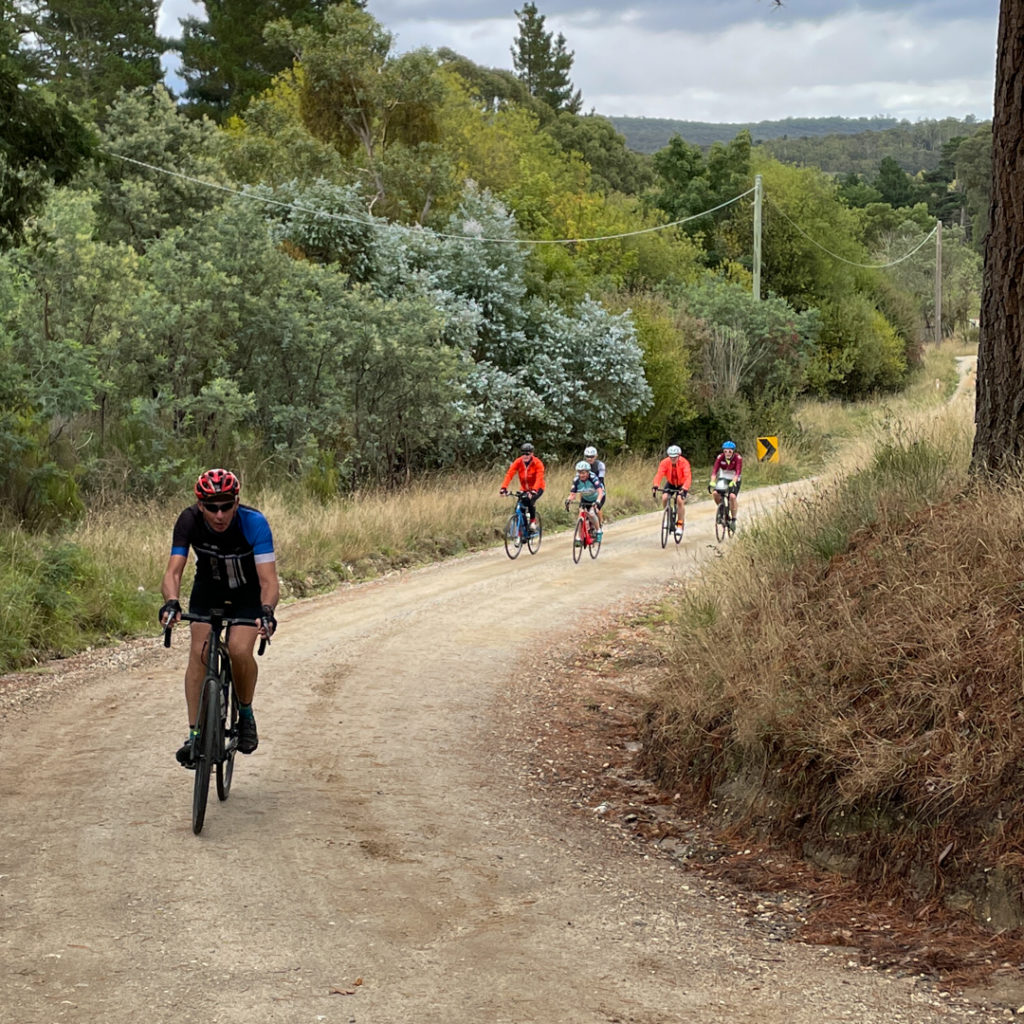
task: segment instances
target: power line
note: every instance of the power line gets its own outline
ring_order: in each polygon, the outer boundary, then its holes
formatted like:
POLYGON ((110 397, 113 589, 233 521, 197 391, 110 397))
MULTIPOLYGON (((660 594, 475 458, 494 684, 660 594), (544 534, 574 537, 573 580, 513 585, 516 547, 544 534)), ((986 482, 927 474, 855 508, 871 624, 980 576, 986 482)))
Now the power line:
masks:
MULTIPOLYGON (((256 194, 249 190, 234 188, 168 168, 162 167, 121 154, 107 153, 116 158, 157 173, 187 181, 207 188, 243 198, 327 219, 352 223, 373 229, 395 227, 411 232, 421 229, 379 220, 375 220, 321 210, 256 194)), ((704 211, 660 225, 631 231, 599 236, 556 239, 533 239, 445 233, 430 229, 433 235, 439 238, 480 243, 530 245, 564 245, 619 240, 671 229, 717 212, 747 197, 755 191, 753 187, 738 195, 704 211)), ((895 260, 884 263, 863 263, 850 260, 824 246, 789 217, 767 194, 766 200, 786 221, 812 244, 833 258, 853 267, 868 269, 884 269, 895 266, 917 253, 938 231, 938 223, 922 241, 907 253, 895 260)))
MULTIPOLYGON (((209 181, 171 169, 158 166, 120 154, 107 154, 145 169, 239 197, 328 219, 354 223, 371 228, 397 227, 407 231, 419 230, 412 227, 309 208, 296 203, 277 200, 248 191, 209 181)), ((452 234, 429 229, 435 237, 470 242, 528 245, 562 245, 623 239, 670 229, 714 213, 750 195, 755 190, 751 188, 745 192, 704 211, 664 224, 631 231, 599 236, 556 239, 537 239, 490 237, 480 235, 452 234)))
POLYGON ((891 262, 870 264, 851 261, 829 249, 817 241, 807 232, 792 220, 779 206, 766 196, 773 208, 793 227, 815 246, 834 258, 853 267, 868 269, 883 269, 895 266, 909 258, 922 248, 928 241, 934 237, 938 229, 938 221, 927 236, 911 250, 901 257, 891 262))

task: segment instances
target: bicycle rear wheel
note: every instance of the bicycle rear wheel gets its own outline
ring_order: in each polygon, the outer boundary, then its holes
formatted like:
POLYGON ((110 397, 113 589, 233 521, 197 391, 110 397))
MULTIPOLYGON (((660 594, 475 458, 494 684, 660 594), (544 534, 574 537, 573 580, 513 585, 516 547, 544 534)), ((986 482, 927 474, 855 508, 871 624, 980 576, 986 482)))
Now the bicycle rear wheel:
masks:
POLYGON ((667 545, 667 541, 670 533, 674 532, 674 513, 670 504, 667 504, 664 511, 661 527, 661 545, 664 549, 667 545))
POLYGON ((720 542, 724 539, 728 531, 727 518, 727 504, 724 498, 719 505, 716 513, 715 524, 716 539, 720 542))
POLYGON ((218 798, 222 801, 228 799, 233 773, 233 765, 237 744, 237 699, 229 676, 227 686, 229 696, 228 719, 219 720, 219 748, 222 754, 216 765, 216 778, 218 798))
POLYGON ((537 532, 534 536, 531 532, 528 536, 527 543, 530 553, 534 554, 538 551, 541 544, 542 534, 542 524, 539 512, 536 516, 537 532))
POLYGON ((506 527, 504 537, 505 550, 510 559, 515 559, 520 552, 522 545, 523 538, 518 513, 513 513, 506 527))
POLYGON ((584 535, 584 528, 582 520, 578 518, 576 524, 574 533, 572 553, 574 563, 579 563, 582 554, 585 540, 584 535))
POLYGON ((195 834, 199 834, 203 827, 208 797, 211 771, 216 752, 216 736, 219 724, 218 699, 217 689, 220 683, 216 677, 208 676, 204 681, 200 702, 198 721, 200 732, 196 742, 196 764, 194 781, 192 815, 192 829, 195 834))

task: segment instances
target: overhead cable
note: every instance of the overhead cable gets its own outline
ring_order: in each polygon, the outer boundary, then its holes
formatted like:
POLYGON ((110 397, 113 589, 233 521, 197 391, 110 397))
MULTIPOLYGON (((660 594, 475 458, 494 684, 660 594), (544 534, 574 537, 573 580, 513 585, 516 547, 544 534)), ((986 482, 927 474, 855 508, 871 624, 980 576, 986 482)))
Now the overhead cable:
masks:
MULTIPOLYGON (((406 225, 399 225, 384 221, 367 219, 306 207, 296 203, 277 200, 245 190, 233 188, 170 169, 158 166, 120 154, 108 154, 124 161, 155 172, 191 182, 198 185, 240 197, 329 219, 355 223, 371 228, 391 227, 396 226, 409 231, 420 230, 406 225)), ((488 237, 479 235, 451 234, 429 229, 435 237, 469 242, 529 245, 561 245, 622 239, 670 229, 716 212, 750 195, 755 190, 751 189, 709 209, 668 223, 631 231, 601 236, 555 239, 543 239, 488 237)))

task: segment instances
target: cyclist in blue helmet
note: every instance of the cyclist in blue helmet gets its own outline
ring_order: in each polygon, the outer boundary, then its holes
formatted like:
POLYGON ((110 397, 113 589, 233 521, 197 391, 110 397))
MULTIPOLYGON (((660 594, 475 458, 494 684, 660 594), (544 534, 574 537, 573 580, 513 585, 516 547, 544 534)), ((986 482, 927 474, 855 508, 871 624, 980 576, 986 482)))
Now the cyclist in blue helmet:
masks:
POLYGON ((737 496, 741 485, 742 458, 739 454, 733 441, 727 439, 722 445, 721 451, 716 458, 712 469, 709 490, 712 494, 716 505, 721 503, 722 496, 715 488, 716 482, 720 479, 729 480, 729 499, 730 525, 734 530, 738 505, 737 496))

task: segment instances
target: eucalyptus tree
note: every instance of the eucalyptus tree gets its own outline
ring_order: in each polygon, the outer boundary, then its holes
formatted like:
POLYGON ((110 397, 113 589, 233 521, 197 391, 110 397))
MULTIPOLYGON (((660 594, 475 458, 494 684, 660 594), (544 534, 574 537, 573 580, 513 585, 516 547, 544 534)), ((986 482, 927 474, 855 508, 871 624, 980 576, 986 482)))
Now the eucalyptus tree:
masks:
POLYGON ((365 178, 371 206, 386 210, 389 195, 387 163, 391 156, 404 150, 419 150, 434 156, 441 135, 439 113, 445 93, 436 58, 425 49, 399 55, 392 54, 393 38, 371 15, 355 6, 338 5, 327 9, 321 25, 299 25, 283 19, 269 25, 264 36, 269 43, 289 48, 300 65, 300 113, 313 135, 330 143, 344 159, 352 161, 365 178))
POLYGON ((183 227, 222 204, 229 181, 214 146, 216 127, 209 121, 193 122, 181 114, 167 90, 160 86, 152 90, 141 89, 122 94, 111 107, 99 134, 102 159, 80 176, 74 184, 96 191, 100 210, 96 231, 107 241, 127 241, 142 251, 151 239, 176 226, 183 227))
POLYGON ((963 193, 964 226, 972 245, 979 253, 983 253, 988 232, 992 196, 993 170, 992 166, 993 144, 992 125, 985 124, 963 141, 956 151, 955 162, 957 188, 963 193))

